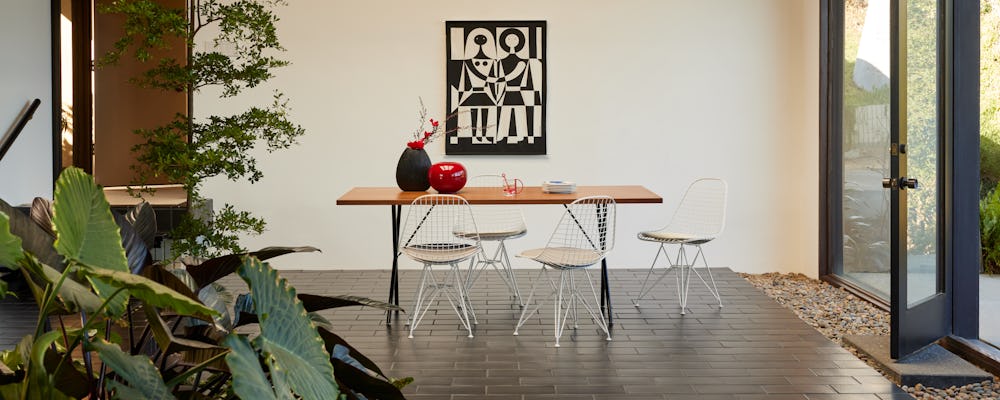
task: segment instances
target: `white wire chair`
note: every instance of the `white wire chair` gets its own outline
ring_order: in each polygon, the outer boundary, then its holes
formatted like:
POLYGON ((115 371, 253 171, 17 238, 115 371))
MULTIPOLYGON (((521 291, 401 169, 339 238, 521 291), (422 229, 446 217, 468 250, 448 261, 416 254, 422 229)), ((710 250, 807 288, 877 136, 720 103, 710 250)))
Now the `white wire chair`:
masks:
POLYGON ((582 305, 605 334, 607 340, 611 340, 609 329, 600 308, 600 301, 589 273, 585 268, 600 263, 614 247, 616 208, 614 199, 607 196, 593 196, 581 198, 566 206, 566 210, 545 248, 524 251, 517 256, 535 260, 542 264, 541 270, 532 282, 531 290, 513 334, 518 336, 519 330, 529 317, 541 308, 542 301, 533 307, 531 303, 535 293, 536 286, 543 276, 553 291, 549 298, 555 297, 554 306, 555 347, 560 347, 559 342, 569 317, 573 317, 573 329, 578 328, 579 317, 578 306, 582 305), (590 304, 579 288, 583 285, 588 285, 595 304, 590 304), (548 268, 559 271, 558 285, 549 275, 548 268))
POLYGON ((480 240, 471 208, 465 199, 456 195, 430 194, 415 198, 410 206, 400 234, 398 252, 424 264, 421 279, 415 295, 411 312, 407 319, 407 323, 410 327, 409 338, 413 338, 413 333, 428 310, 442 294, 456 313, 461 323, 469 332, 468 337, 473 337, 471 321, 474 317, 474 311, 469 304, 464 281, 458 268, 458 264, 474 257, 482 251, 480 240), (451 266, 440 281, 435 275, 433 266, 446 265, 451 266), (463 232, 460 236, 455 233, 463 232))
MULTIPOLYGON (((479 239, 484 242, 496 242, 496 248, 491 257, 487 257, 486 249, 478 256, 473 258, 470 262, 470 268, 467 277, 467 289, 471 289, 483 271, 490 267, 495 271, 505 284, 510 294, 520 306, 524 305, 511 264, 505 241, 526 235, 527 229, 523 215, 519 207, 509 205, 475 205, 471 207, 477 223, 479 239)), ((504 177, 500 175, 480 175, 470 179, 465 188, 476 190, 486 190, 501 193, 504 187, 504 177)))
POLYGON ((648 295, 650 291, 676 267, 679 271, 675 278, 682 315, 686 314, 690 279, 692 272, 697 276, 719 303, 719 308, 724 306, 702 248, 703 244, 710 242, 721 234, 725 226, 727 195, 727 185, 724 180, 716 178, 701 178, 690 184, 673 216, 665 227, 659 230, 642 232, 637 235, 640 240, 659 243, 659 247, 638 295, 633 301, 634 306, 639 308, 639 301, 648 295), (649 284, 657 261, 661 253, 672 263, 653 283, 649 284), (699 257, 710 279, 711 286, 694 267, 699 257), (669 244, 680 245, 675 259, 671 260, 665 246, 669 244), (694 247, 696 251, 694 257, 689 260, 687 254, 687 247, 694 247))

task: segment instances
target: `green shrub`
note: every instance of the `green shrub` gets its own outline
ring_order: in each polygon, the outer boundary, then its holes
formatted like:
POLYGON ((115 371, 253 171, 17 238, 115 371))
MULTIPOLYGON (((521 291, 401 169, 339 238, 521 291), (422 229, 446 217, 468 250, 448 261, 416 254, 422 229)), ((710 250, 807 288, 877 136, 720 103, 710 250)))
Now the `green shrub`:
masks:
POLYGON ((1000 272, 1000 190, 994 189, 987 194, 980 202, 980 224, 981 240, 982 262, 982 272, 992 274, 1000 272))
POLYGON ((1000 10, 996 7, 998 0, 986 0, 982 1, 981 22, 980 110, 980 161, 982 189, 980 197, 983 197, 1000 182, 1000 111, 1000 64, 1000 20, 1000 10))

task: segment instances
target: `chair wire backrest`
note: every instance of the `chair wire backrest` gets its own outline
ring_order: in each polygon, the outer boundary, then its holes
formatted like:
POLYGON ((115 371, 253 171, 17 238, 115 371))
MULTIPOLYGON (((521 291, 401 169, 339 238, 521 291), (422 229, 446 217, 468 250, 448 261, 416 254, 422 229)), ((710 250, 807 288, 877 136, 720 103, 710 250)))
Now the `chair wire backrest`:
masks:
POLYGON ((721 234, 725 226, 727 195, 727 185, 724 180, 717 178, 701 178, 691 183, 684 195, 679 205, 667 226, 661 230, 676 233, 682 233, 713 238, 721 234))
MULTIPOLYGON (((473 205, 473 210, 480 232, 489 233, 506 233, 522 232, 526 230, 525 220, 519 207, 508 205, 473 205)), ((502 193, 504 186, 504 179, 502 175, 489 174, 472 177, 464 187, 469 188, 475 188, 479 190, 488 190, 502 193)))
POLYGON ((427 194, 414 199, 410 206, 399 237, 399 250, 406 248, 417 249, 422 252, 443 254, 472 247, 479 247, 479 239, 478 232, 471 208, 465 199, 456 195, 438 194, 427 194), (462 232, 462 235, 456 235, 455 232, 462 232))
POLYGON ((581 198, 566 206, 566 210, 540 256, 546 263, 564 266, 586 266, 601 260, 608 253, 614 248, 615 240, 616 204, 613 198, 606 196, 592 196, 581 198))

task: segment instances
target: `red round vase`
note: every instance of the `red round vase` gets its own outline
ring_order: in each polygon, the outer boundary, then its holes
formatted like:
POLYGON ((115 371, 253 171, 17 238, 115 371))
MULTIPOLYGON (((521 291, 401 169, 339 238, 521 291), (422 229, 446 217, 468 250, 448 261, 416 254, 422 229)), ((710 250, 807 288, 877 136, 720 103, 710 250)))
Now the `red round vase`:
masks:
POLYGON ((465 168, 462 164, 455 162, 440 162, 432 165, 428 171, 428 176, 431 186, 440 193, 453 193, 457 192, 463 188, 467 181, 467 173, 465 168))

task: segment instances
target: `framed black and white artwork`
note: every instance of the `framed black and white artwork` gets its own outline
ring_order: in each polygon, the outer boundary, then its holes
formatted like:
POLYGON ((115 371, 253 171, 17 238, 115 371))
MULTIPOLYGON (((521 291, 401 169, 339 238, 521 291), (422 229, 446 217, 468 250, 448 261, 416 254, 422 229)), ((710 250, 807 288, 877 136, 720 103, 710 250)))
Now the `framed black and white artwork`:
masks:
POLYGON ((446 21, 447 70, 447 106, 451 117, 446 124, 446 155, 535 155, 546 154, 546 21, 446 21))

